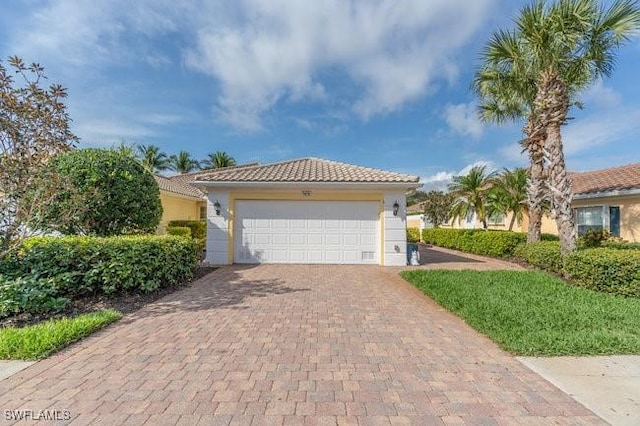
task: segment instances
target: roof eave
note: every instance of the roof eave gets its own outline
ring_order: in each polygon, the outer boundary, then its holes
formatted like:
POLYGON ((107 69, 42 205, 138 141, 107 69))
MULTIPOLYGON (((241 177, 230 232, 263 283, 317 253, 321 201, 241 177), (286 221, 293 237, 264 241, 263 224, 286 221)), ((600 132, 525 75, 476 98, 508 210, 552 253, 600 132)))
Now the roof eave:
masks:
POLYGON ((631 188, 633 189, 622 190, 604 191, 596 192, 582 193, 574 194, 573 199, 578 200, 612 197, 621 196, 640 195, 640 188, 631 188))
POLYGON ((276 182, 264 181, 194 181, 189 184, 202 188, 225 187, 237 188, 256 187, 300 187, 300 186, 312 188, 346 187, 355 188, 387 188, 410 189, 418 188, 424 185, 420 182, 316 182, 294 181, 274 181, 276 182))

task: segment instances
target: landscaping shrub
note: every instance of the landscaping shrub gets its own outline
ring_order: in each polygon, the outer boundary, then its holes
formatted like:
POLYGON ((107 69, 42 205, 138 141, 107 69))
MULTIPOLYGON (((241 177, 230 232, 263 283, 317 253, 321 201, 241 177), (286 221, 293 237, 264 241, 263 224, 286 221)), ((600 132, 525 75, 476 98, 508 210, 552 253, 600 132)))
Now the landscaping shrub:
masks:
POLYGON ((514 251, 514 256, 523 260, 532 265, 541 269, 557 273, 562 273, 563 263, 559 242, 555 241, 540 241, 540 242, 528 244, 523 243, 518 245, 514 251))
POLYGON ((69 299, 60 296, 50 279, 38 279, 33 276, 15 277, 11 277, 0 275, 0 318, 18 314, 24 312, 32 314, 38 314, 61 311, 67 306, 69 299))
POLYGON ((605 230, 590 230, 583 235, 578 238, 578 247, 585 248, 592 248, 599 247, 603 241, 609 237, 609 233, 605 230))
POLYGON ((195 239, 206 239, 206 232, 207 232, 205 220, 173 220, 168 223, 168 227, 186 227, 190 228, 191 232, 191 237, 195 239))
POLYGON ((20 254, 23 271, 40 279, 50 279, 54 289, 64 296, 76 296, 95 293, 111 294, 116 292, 127 291, 151 292, 162 286, 178 284, 192 277, 193 272, 198 262, 198 245, 196 240, 173 236, 123 236, 119 237, 37 237, 25 240, 20 254))
POLYGON ((624 250, 640 250, 640 243, 634 243, 623 241, 619 239, 613 238, 608 239, 601 242, 601 247, 624 250))
POLYGON ((69 187, 63 188, 52 201, 44 221, 47 227, 67 234, 79 234, 105 236, 152 233, 157 229, 162 213, 159 188, 152 174, 130 156, 114 150, 94 149, 83 149, 66 152, 53 157, 51 164, 56 173, 70 183, 69 187), (74 212, 69 218, 69 212, 74 212))
POLYGON ((191 236, 191 228, 187 227, 177 226, 168 226, 166 229, 166 234, 170 235, 186 237, 190 238, 191 236))
POLYGON ((517 245, 526 241, 526 234, 507 231, 493 231, 477 230, 455 229, 431 228, 429 229, 424 229, 422 233, 423 241, 437 246, 459 250, 472 253, 499 257, 512 255, 514 250, 517 245))
POLYGON ((410 243, 418 243, 420 240, 419 229, 417 228, 407 228, 406 233, 407 231, 407 242, 410 243))
POLYGON ((567 278, 577 285, 598 291, 628 296, 640 297, 640 252, 633 250, 622 250, 606 248, 583 249, 564 255, 564 273, 567 278))
POLYGON ((546 233, 542 233, 540 239, 542 241, 559 241, 559 236, 554 234, 546 233))

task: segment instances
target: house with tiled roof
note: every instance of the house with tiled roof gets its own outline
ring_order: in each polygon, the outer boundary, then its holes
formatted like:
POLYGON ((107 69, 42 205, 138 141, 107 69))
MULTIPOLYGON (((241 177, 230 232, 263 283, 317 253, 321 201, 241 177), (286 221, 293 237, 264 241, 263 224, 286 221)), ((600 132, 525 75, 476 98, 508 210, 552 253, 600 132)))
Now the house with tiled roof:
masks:
MULTIPOLYGON (((607 230, 614 236, 620 237, 627 241, 640 242, 640 163, 626 165, 593 171, 569 173, 574 194, 572 204, 574 208, 577 230, 580 235, 590 230, 607 230)), ((555 220, 547 215, 542 218, 542 233, 558 234, 555 220)), ((507 229, 510 221, 510 215, 504 217, 496 218, 488 227, 495 229, 507 229)), ((480 227, 480 223, 473 223, 475 218, 461 225, 453 223, 453 227, 480 227)), ((518 231, 527 232, 528 222, 525 214, 524 221, 516 225, 518 231)))
POLYGON ((158 230, 162 234, 171 220, 202 220, 206 219, 206 200, 203 192, 189 183, 192 178, 186 177, 186 178, 181 175, 170 177, 156 175, 154 176, 160 190, 160 198, 163 211, 158 230))
POLYGON ((570 174, 574 196, 573 204, 576 215, 576 224, 580 234, 592 229, 605 229, 613 235, 634 242, 640 241, 640 163, 626 165, 599 170, 570 174))
POLYGON ((213 264, 256 263, 370 264, 406 265, 406 191, 420 187, 419 177, 316 158, 303 158, 281 162, 212 170, 195 174, 192 184, 206 194, 208 235, 206 260, 213 264))

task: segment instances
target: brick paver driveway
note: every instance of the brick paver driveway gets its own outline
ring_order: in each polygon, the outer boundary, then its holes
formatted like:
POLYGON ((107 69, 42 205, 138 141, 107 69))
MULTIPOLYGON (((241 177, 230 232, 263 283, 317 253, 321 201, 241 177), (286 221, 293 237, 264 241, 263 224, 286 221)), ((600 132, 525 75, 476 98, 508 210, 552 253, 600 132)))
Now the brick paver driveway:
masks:
POLYGON ((69 410, 73 423, 142 424, 312 424, 600 424, 597 417, 438 306, 402 280, 393 270, 363 266, 288 266, 268 265, 253 267, 229 267, 218 270, 187 289, 177 292, 56 356, 39 363, 0 383, 0 406, 4 420, 6 409, 41 410, 69 410))

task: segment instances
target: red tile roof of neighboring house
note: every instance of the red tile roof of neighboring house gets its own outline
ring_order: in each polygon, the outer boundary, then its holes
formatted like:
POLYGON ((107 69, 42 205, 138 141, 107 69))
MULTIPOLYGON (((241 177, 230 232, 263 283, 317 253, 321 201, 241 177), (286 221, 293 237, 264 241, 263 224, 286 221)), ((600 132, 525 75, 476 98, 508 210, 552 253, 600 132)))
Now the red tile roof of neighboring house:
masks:
POLYGON ((157 182, 160 189, 161 190, 181 195, 199 198, 203 198, 203 192, 186 182, 176 179, 155 175, 156 182, 157 182))
POLYGON ((570 177, 572 181, 572 187, 574 194, 584 194, 625 190, 636 189, 640 189, 640 163, 635 163, 622 166, 593 171, 574 173, 570 173, 570 177))
POLYGON ((424 212, 426 201, 421 202, 407 207, 407 214, 421 214, 424 212))
POLYGON ((303 158, 269 164, 213 170, 196 175, 194 180, 201 181, 224 182, 313 182, 340 183, 344 182, 355 183, 415 183, 419 182, 419 177, 375 169, 315 158, 303 158))

